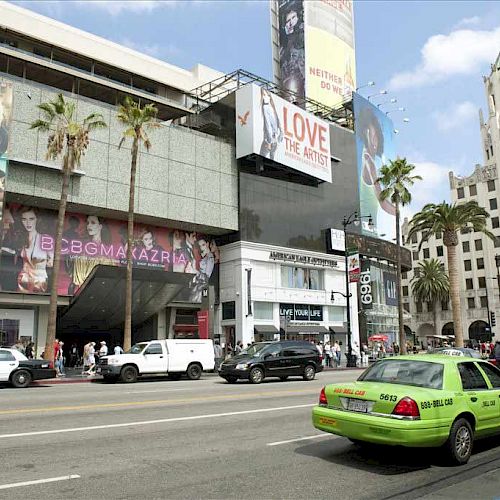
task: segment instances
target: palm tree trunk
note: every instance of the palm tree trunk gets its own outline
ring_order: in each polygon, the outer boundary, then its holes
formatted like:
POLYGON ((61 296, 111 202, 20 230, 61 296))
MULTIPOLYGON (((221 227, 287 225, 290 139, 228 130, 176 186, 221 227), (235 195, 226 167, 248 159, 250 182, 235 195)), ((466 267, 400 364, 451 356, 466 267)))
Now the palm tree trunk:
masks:
POLYGON ((400 354, 406 354, 406 334, 404 329, 403 308, 402 294, 401 283, 401 262, 400 229, 400 209, 399 202, 396 202, 396 233, 397 255, 397 281, 398 307, 399 335, 400 354))
POLYGON ((447 257, 450 288, 450 293, 454 328, 455 338, 455 345, 458 347, 463 347, 463 334, 461 316, 460 291, 460 286, 458 272, 458 266, 456 249, 456 245, 447 246, 447 257))
POLYGON ((135 182, 137 165, 138 149, 138 139, 135 135, 132 148, 132 156, 130 176, 129 197, 128 223, 127 240, 127 258, 126 281, 125 310, 124 341, 123 350, 128 351, 131 347, 131 334, 132 312, 132 287, 133 283, 132 266, 133 235, 134 225, 135 195, 135 182))
POLYGON ((437 302, 434 302, 433 305, 433 326, 434 336, 436 336, 438 335, 437 324, 437 302))
POLYGON ((60 267, 62 240, 69 187, 69 183, 72 170, 69 159, 74 157, 70 146, 64 158, 62 184, 57 223, 55 239, 53 267, 50 288, 50 297, 48 323, 44 354, 44 359, 54 362, 54 344, 56 336, 57 320, 58 279, 60 267))

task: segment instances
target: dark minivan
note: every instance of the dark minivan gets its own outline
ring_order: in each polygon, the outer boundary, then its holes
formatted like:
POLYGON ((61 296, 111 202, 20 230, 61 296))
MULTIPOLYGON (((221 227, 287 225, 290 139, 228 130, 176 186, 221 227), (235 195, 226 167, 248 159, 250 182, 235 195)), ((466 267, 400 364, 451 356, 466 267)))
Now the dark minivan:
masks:
POLYGON ((316 346, 310 342, 286 340, 287 341, 263 342, 256 343, 239 354, 224 361, 219 368, 219 375, 230 383, 234 383, 239 379, 246 379, 255 384, 261 383, 267 377, 277 377, 284 381, 291 376, 302 376, 304 380, 309 381, 314 379, 316 373, 322 371, 322 358, 316 346))

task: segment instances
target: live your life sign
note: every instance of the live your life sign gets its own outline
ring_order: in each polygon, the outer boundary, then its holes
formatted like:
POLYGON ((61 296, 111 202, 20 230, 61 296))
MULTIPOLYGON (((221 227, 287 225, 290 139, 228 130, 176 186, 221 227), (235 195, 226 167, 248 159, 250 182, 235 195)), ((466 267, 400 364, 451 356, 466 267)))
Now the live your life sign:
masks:
POLYGON ((236 157, 240 158, 254 154, 264 157, 325 182, 332 182, 329 126, 326 122, 297 106, 271 93, 264 88, 251 84, 241 88, 236 93, 236 157))

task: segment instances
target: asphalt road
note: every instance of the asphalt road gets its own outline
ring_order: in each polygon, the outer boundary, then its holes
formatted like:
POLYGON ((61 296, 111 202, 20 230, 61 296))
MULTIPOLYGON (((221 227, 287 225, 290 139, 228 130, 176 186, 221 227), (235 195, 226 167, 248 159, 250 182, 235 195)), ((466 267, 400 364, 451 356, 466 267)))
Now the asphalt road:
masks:
POLYGON ((230 385, 218 377, 208 376, 199 381, 151 381, 134 384, 65 384, 18 389, 0 388, 0 499, 16 499, 173 498, 236 498, 240 499, 297 498, 361 499, 406 498, 451 499, 500 497, 500 440, 479 444, 469 464, 460 468, 446 467, 435 450, 378 449, 368 452, 341 438, 319 433, 310 423, 310 412, 324 383, 356 378, 357 371, 322 372, 313 383, 297 380, 266 382, 257 386, 244 383, 230 385))

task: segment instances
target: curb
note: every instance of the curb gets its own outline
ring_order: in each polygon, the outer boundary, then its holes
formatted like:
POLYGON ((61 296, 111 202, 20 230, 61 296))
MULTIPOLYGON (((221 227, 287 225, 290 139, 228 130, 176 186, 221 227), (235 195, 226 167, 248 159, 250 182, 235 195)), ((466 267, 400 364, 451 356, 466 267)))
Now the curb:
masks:
POLYGON ((55 379, 46 379, 33 381, 30 385, 49 385, 68 384, 85 383, 89 383, 93 382, 97 380, 102 381, 102 378, 97 378, 99 379, 93 378, 84 379, 66 378, 68 379, 60 378, 55 379))

